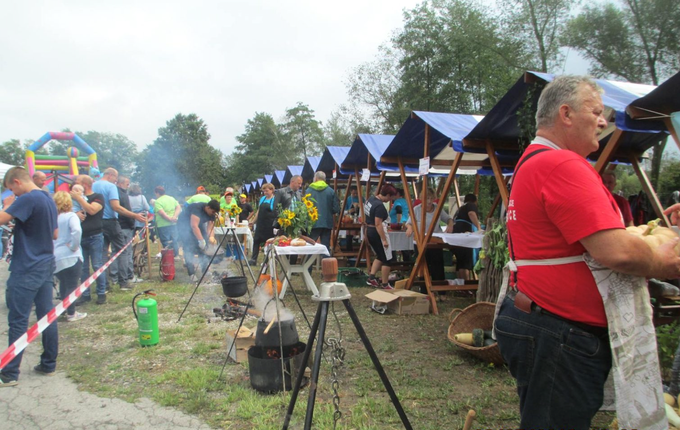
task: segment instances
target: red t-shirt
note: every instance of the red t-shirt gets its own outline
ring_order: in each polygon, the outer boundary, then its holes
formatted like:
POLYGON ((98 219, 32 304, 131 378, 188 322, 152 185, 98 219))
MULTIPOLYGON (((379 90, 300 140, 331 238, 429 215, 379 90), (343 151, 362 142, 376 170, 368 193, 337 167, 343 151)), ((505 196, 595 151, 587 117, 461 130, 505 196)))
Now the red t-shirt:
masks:
POLYGON ((631 210, 630 205, 627 199, 617 194, 613 194, 612 196, 617 205, 620 210, 625 226, 629 225, 629 223, 633 221, 632 213, 631 210))
MULTIPOLYGON (((580 255, 586 252, 579 240, 602 230, 624 227, 618 207, 593 167, 583 158, 571 151, 553 149, 536 155, 522 165, 512 187, 507 215, 507 224, 515 260, 539 260, 580 255)), ((590 271, 584 262, 546 266, 522 266, 517 271, 518 288, 542 308, 568 319, 598 326, 606 326, 607 322, 602 300, 590 271)), ((547 147, 542 145, 530 145, 522 158, 537 149, 547 147)))

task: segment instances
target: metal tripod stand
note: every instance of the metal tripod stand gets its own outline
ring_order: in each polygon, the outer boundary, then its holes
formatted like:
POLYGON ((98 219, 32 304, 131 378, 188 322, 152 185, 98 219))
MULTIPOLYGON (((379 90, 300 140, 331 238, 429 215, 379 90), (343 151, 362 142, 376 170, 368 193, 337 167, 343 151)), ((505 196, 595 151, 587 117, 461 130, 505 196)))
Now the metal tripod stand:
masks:
POLYGON ((305 367, 310 357, 315 338, 318 331, 318 338, 313 365, 311 371, 311 382, 309 386, 309 396, 304 426, 305 430, 311 429, 323 347, 330 301, 342 301, 361 339, 404 426, 408 430, 412 429, 411 425, 371 344, 350 302, 351 295, 344 284, 335 282, 322 283, 318 295, 312 296, 312 300, 317 301, 318 306, 302 361, 301 367, 298 371, 282 430, 288 429, 292 417, 304 374, 305 367))

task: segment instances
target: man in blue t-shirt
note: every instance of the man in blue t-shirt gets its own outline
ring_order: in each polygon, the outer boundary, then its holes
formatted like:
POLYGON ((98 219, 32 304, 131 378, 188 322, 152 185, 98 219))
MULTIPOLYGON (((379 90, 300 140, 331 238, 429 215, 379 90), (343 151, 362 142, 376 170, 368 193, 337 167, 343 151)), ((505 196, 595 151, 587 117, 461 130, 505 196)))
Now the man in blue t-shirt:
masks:
MULTIPOLYGON (((118 171, 113 168, 107 168, 102 175, 102 179, 94 183, 92 190, 96 193, 101 194, 104 198, 104 202, 103 217, 102 221, 104 238, 104 254, 105 256, 110 243, 112 256, 118 253, 126 244, 125 238, 118 221, 119 214, 144 223, 145 217, 142 213, 136 214, 125 208, 120 203, 120 198, 118 189, 115 184, 118 179, 118 171)), ((132 289, 125 278, 118 277, 119 285, 121 290, 126 291, 132 289)))
MULTIPOLYGON (((6 304, 8 309, 9 341, 10 346, 27 331, 31 309, 34 304, 38 321, 42 318, 53 308, 52 295, 55 264, 53 240, 57 238, 57 208, 50 196, 35 185, 27 171, 20 167, 13 167, 5 174, 4 183, 17 197, 14 203, 4 211, 0 211, 0 225, 5 225, 14 219, 14 246, 6 292, 6 304)), ((38 365, 33 368, 36 372, 46 375, 55 373, 58 350, 58 334, 57 325, 52 323, 42 333, 43 352, 38 365)), ((0 371, 0 387, 16 386, 23 353, 20 353, 0 371)))

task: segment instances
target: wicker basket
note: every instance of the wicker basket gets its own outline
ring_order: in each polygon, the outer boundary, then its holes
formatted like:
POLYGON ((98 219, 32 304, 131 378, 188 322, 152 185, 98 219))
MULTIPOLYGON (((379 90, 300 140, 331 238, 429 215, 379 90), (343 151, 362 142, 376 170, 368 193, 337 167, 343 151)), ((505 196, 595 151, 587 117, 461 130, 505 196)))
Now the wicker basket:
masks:
POLYGON ((496 365, 503 365, 503 360, 497 343, 491 346, 479 347, 475 347, 458 342, 453 339, 455 335, 461 333, 470 333, 476 328, 480 328, 484 330, 491 330, 493 327, 493 321, 495 310, 495 304, 488 302, 479 302, 469 306, 463 310, 459 309, 452 310, 449 316, 451 323, 448 330, 448 339, 457 346, 467 351, 476 357, 486 362, 492 363, 496 365))

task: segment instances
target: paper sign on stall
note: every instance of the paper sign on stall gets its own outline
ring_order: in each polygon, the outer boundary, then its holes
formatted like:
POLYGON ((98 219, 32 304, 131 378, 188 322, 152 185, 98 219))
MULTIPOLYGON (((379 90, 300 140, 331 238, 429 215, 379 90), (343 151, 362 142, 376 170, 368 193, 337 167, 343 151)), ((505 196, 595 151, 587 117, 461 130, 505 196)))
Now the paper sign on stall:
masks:
POLYGON ((337 178, 337 174, 335 168, 332 173, 332 177, 333 179, 337 178))
POLYGON ((360 180, 365 182, 370 180, 370 170, 365 168, 365 169, 362 170, 362 174, 360 180))
POLYGON ((419 174, 420 176, 424 176, 428 175, 430 167, 430 158, 428 157, 424 157, 419 160, 419 174))

